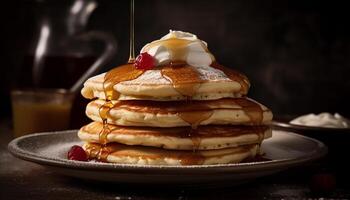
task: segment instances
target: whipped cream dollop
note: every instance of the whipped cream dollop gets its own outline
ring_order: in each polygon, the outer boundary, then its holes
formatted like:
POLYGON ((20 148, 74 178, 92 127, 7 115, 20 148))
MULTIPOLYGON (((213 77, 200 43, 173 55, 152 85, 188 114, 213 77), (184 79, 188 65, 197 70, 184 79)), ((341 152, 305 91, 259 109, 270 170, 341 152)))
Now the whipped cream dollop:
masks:
POLYGON ((289 122, 292 123, 290 124, 309 126, 321 127, 338 128, 349 128, 350 124, 350 121, 342 116, 340 114, 336 113, 333 115, 329 113, 321 113, 317 115, 316 115, 312 113, 312 114, 303 115, 296 118, 289 122))
POLYGON ((207 43, 197 38, 197 36, 191 33, 180 31, 174 31, 170 30, 170 32, 159 40, 157 40, 147 44, 142 48, 141 53, 146 52, 155 58, 156 66, 168 64, 172 62, 185 62, 190 65, 195 66, 210 66, 215 60, 214 56, 209 52, 207 47, 207 43))

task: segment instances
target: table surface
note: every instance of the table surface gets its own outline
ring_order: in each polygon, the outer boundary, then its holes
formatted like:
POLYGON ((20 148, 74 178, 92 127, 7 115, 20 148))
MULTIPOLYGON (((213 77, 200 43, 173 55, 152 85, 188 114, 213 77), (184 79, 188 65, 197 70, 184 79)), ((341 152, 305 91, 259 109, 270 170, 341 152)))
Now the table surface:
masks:
POLYGON ((305 199, 350 199, 350 183, 347 181, 350 176, 347 170, 340 170, 335 167, 340 165, 332 160, 332 165, 329 164, 329 158, 325 158, 315 163, 287 170, 278 174, 263 178, 258 179, 252 182, 237 186, 221 185, 214 188, 183 188, 180 186, 165 186, 141 185, 129 184, 86 181, 57 174, 42 166, 15 158, 7 150, 7 145, 10 140, 13 139, 11 125, 8 120, 0 120, 0 199, 34 199, 38 200, 43 199, 115 199, 203 199, 305 199), (315 192, 310 185, 315 185, 322 188, 332 188, 330 185, 329 177, 335 177, 337 182, 335 187, 329 191, 315 192))

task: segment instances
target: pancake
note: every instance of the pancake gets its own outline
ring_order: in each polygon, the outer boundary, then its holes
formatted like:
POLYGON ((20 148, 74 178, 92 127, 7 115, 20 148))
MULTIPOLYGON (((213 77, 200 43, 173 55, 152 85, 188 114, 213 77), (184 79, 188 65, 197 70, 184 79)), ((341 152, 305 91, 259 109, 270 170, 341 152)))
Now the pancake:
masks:
POLYGON ((78 135, 81 140, 92 143, 109 143, 116 142, 128 145, 137 145, 158 147, 166 149, 183 150, 190 150, 197 149, 201 150, 212 149, 219 149, 231 147, 236 147, 242 145, 260 143, 264 139, 266 139, 272 136, 271 128, 267 126, 228 126, 216 125, 200 126, 195 130, 193 130, 189 127, 165 128, 143 127, 128 127, 109 125, 107 129, 108 134, 103 134, 103 123, 93 122, 79 129, 78 135))
POLYGON ((136 146, 132 146, 115 143, 106 144, 106 146, 94 143, 85 143, 83 146, 88 155, 89 159, 96 159, 103 162, 127 164, 150 165, 206 165, 215 164, 238 163, 245 159, 250 158, 255 156, 258 150, 258 145, 245 145, 237 147, 217 150, 207 150, 192 152, 194 151, 166 150, 152 147, 136 146))
POLYGON ((202 101, 169 101, 163 102, 134 100, 124 101, 113 101, 108 105, 105 100, 99 99, 91 102, 87 105, 86 112, 87 116, 94 121, 102 122, 104 118, 109 124, 124 126, 141 126, 164 127, 195 126, 199 125, 218 124, 245 125, 255 125, 268 124, 272 119, 272 114, 270 110, 264 106, 248 98, 225 98, 225 99, 202 101))
POLYGON ((189 98, 196 100, 203 100, 218 99, 228 97, 240 97, 246 95, 250 86, 249 81, 247 77, 233 70, 224 67, 214 62, 211 66, 191 66, 187 65, 173 66, 164 66, 149 70, 138 70, 132 64, 122 65, 106 73, 95 76, 86 81, 81 92, 84 97, 90 99, 97 98, 106 99, 106 90, 112 90, 110 99, 115 100, 131 100, 135 99, 163 101, 174 100, 185 100, 189 98))

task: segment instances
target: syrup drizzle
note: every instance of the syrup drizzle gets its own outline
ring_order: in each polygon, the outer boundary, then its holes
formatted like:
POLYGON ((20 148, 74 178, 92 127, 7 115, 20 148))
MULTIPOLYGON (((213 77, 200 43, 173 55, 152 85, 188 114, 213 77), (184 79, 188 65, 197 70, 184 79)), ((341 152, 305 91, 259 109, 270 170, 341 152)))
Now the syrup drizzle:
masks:
POLYGON ((262 142, 264 139, 264 132, 266 131, 261 132, 263 131, 259 132, 258 133, 258 141, 257 145, 256 156, 260 156, 262 155, 261 153, 261 149, 260 151, 262 142))
POLYGON ((244 111, 248 116, 250 118, 251 124, 256 125, 261 124, 261 123, 263 120, 263 111, 260 105, 252 101, 247 100, 243 98, 235 98, 235 102, 242 107, 244 111))
POLYGON ((120 95, 113 87, 120 82, 125 81, 131 80, 135 79, 144 73, 144 70, 140 70, 135 68, 133 63, 130 63, 123 65, 113 69, 109 71, 105 74, 103 85, 106 102, 99 108, 99 114, 101 118, 103 123, 103 127, 99 134, 99 139, 102 144, 106 144, 108 141, 107 139, 108 135, 111 131, 108 126, 107 119, 108 119, 110 110, 114 107, 115 107, 114 102, 113 104, 112 99, 118 99, 120 95))
POLYGON ((190 98, 194 95, 195 95, 200 86, 202 82, 204 82, 200 77, 200 76, 197 70, 193 67, 186 64, 175 63, 171 63, 169 67, 169 65, 165 66, 161 69, 161 73, 164 78, 167 78, 171 80, 174 89, 182 95, 187 97, 190 98))
POLYGON ((188 135, 191 139, 193 144, 193 151, 194 151, 198 150, 201 142, 201 138, 199 134, 198 133, 198 127, 201 122, 206 120, 210 118, 212 116, 213 112, 212 110, 209 110, 205 111, 200 111, 186 112, 182 112, 177 115, 183 120, 191 125, 190 130, 188 130, 188 135))
MULTIPOLYGON (((202 82, 204 82, 200 77, 199 72, 192 66, 186 64, 180 63, 171 63, 170 66, 164 66, 161 71, 162 77, 167 77, 171 80, 174 89, 184 96, 187 96, 190 101, 192 96, 196 94, 202 82)), ((179 112, 178 115, 180 118, 191 125, 191 127, 188 131, 188 135, 191 139, 194 147, 192 151, 196 151, 199 148, 201 141, 200 137, 198 136, 197 129, 198 125, 203 121, 209 119, 212 115, 214 111, 207 109, 202 111, 184 112, 179 112)), ((176 54, 176 59, 180 59, 184 60, 182 57, 176 54)), ((174 41, 173 39, 168 41, 174 41)), ((169 43, 173 45, 175 44, 169 43)))
POLYGON ((244 75, 234 70, 223 66, 216 62, 213 62, 211 65, 212 68, 218 69, 224 72, 227 77, 233 81, 234 81, 238 82, 241 86, 240 92, 244 95, 246 95, 248 92, 250 85, 249 79, 244 75))
POLYGON ((101 145, 101 144, 90 143, 86 145, 85 150, 90 160, 91 159, 95 159, 101 162, 107 162, 107 158, 114 150, 106 144, 101 145))
POLYGON ((111 131, 108 126, 107 121, 109 116, 109 112, 114 106, 112 102, 113 101, 106 101, 99 109, 99 114, 102 120, 103 124, 103 126, 100 132, 99 133, 99 139, 100 143, 105 144, 108 142, 107 137, 108 135, 111 131))
POLYGON ((114 86, 119 83, 125 81, 127 81, 135 79, 142 75, 142 74, 146 71, 135 68, 134 63, 127 63, 129 64, 122 65, 118 67, 114 68, 106 73, 104 79, 103 86, 106 100, 118 99, 120 95, 117 91, 113 89, 114 86))

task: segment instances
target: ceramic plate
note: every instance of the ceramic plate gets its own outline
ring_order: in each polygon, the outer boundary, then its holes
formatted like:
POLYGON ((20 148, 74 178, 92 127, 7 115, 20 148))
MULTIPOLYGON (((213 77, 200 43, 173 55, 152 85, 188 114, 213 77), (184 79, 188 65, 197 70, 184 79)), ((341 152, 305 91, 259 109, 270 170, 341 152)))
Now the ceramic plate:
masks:
POLYGON ((40 133, 24 136, 16 139, 10 142, 8 146, 9 151, 14 155, 19 158, 46 166, 57 172, 65 175, 87 179, 128 183, 159 183, 192 184, 216 184, 219 182, 239 183, 278 172, 294 166, 301 165, 319 158, 323 156, 327 153, 327 147, 322 143, 314 139, 289 132, 279 131, 273 131, 273 137, 263 142, 262 148, 268 161, 250 162, 235 164, 203 165, 181 166, 158 166, 104 163, 92 162, 83 162, 67 160, 66 155, 71 146, 78 144, 82 144, 77 135, 77 130, 40 133))

